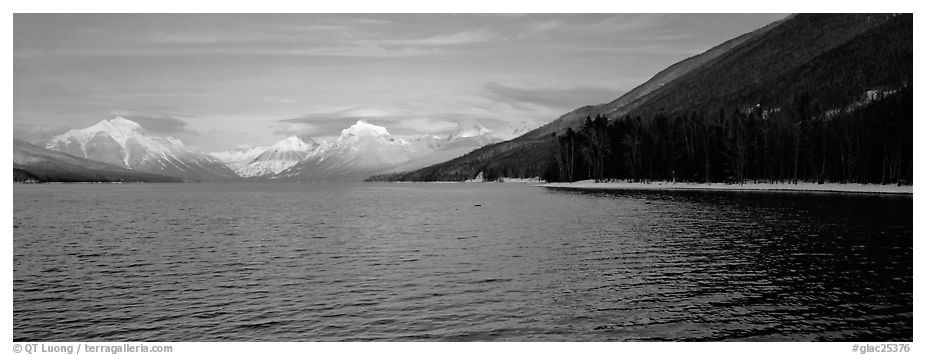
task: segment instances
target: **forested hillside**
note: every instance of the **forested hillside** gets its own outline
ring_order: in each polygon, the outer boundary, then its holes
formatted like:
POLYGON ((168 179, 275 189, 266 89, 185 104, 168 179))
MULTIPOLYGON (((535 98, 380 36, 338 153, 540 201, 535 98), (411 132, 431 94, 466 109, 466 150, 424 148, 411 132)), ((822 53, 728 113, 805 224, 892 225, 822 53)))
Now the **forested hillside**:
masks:
POLYGON ((463 157, 410 173, 373 177, 382 180, 465 180, 482 172, 485 178, 539 176, 551 181, 620 178, 642 180, 727 181, 817 181, 878 183, 912 183, 912 15, 816 14, 793 16, 779 24, 760 31, 647 94, 616 108, 603 105, 585 108, 586 121, 539 136, 536 131, 514 140, 481 149, 463 157))

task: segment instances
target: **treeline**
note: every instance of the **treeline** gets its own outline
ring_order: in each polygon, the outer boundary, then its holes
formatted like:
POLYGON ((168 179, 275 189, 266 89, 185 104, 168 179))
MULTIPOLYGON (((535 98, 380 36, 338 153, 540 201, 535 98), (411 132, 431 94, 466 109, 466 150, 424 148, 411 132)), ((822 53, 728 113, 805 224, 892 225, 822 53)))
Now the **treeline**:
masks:
POLYGON ((564 181, 618 179, 740 183, 749 181, 770 182, 795 182, 800 181, 853 183, 912 184, 913 142, 913 99, 912 86, 906 85, 898 89, 887 91, 871 91, 860 94, 855 102, 837 110, 827 110, 809 93, 796 94, 788 103, 774 107, 762 107, 669 115, 659 113, 652 117, 624 117, 610 120, 604 116, 588 117, 583 125, 576 130, 568 129, 564 134, 551 136, 557 141, 543 177, 549 181, 564 181))

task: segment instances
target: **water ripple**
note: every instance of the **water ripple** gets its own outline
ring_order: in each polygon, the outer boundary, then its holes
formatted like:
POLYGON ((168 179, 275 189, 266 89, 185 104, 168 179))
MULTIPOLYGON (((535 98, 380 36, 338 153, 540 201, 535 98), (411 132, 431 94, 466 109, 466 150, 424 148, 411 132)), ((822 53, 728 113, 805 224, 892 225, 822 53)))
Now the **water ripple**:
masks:
POLYGON ((912 197, 803 194, 676 192, 591 193, 553 192, 521 185, 501 184, 434 185, 322 184, 20 185, 14 188, 14 341, 565 341, 690 340, 912 341, 912 197))

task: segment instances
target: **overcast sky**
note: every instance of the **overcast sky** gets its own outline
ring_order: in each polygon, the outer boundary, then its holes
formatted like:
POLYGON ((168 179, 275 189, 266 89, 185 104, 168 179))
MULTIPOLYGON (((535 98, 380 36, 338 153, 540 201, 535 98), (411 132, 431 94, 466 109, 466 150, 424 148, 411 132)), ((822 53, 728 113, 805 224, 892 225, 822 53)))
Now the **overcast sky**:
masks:
POLYGON ((134 120, 153 131, 172 135, 205 152, 250 145, 268 145, 288 135, 332 136, 359 119, 387 127, 394 134, 445 133, 463 118, 474 118, 495 131, 525 120, 534 126, 546 123, 577 107, 611 101, 666 67, 734 37, 783 18, 784 14, 656 15, 643 14, 535 15, 402 15, 331 14, 315 15, 237 14, 225 15, 15 14, 14 19, 14 136, 37 143, 69 129, 86 127, 116 114, 134 120))

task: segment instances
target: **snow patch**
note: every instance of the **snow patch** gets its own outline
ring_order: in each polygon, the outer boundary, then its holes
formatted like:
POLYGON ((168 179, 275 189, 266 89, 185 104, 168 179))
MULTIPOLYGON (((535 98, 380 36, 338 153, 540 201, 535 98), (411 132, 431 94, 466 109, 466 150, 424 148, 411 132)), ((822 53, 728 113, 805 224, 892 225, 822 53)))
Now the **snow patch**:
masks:
POLYGON ((230 150, 208 153, 212 156, 225 163, 230 164, 242 162, 247 163, 260 155, 270 147, 258 146, 245 149, 230 150))
POLYGON ((448 139, 452 141, 463 138, 474 137, 490 134, 492 131, 487 128, 476 121, 471 119, 459 122, 455 129, 449 134, 448 139))
POLYGON ((210 154, 223 160, 238 176, 247 178, 254 177, 269 177, 279 174, 309 157, 319 153, 321 146, 313 140, 306 140, 296 136, 291 136, 279 141, 268 147, 255 147, 244 150, 217 152, 210 154))
POLYGON ((483 172, 479 172, 475 178, 465 180, 464 182, 471 183, 480 183, 485 182, 484 176, 483 172))
POLYGON ((504 183, 521 183, 542 184, 547 182, 539 177, 521 178, 516 178, 502 177, 497 180, 497 182, 504 183))
POLYGON ((510 125, 497 134, 498 137, 502 139, 507 140, 513 139, 521 136, 531 131, 538 127, 534 124, 530 123, 527 121, 521 121, 513 125, 510 125))
POLYGON ((873 102, 887 97, 896 93, 898 90, 866 90, 863 94, 859 101, 852 103, 845 107, 841 108, 831 109, 824 112, 823 117, 825 119, 830 119, 842 113, 850 113, 873 102))
POLYGON ((828 192, 861 193, 908 194, 914 193, 912 185, 899 186, 895 185, 853 184, 827 183, 822 184, 809 182, 789 183, 750 183, 736 184, 714 183, 678 183, 665 181, 661 182, 642 183, 636 182, 611 182, 597 183, 592 180, 584 180, 571 183, 554 183, 539 185, 545 187, 553 188, 597 190, 718 190, 741 191, 781 191, 804 192, 828 192))
POLYGON ((355 124, 346 129, 342 130, 341 135, 342 138, 364 135, 383 136, 390 136, 390 134, 386 128, 381 126, 370 124, 362 120, 358 120, 355 124))

